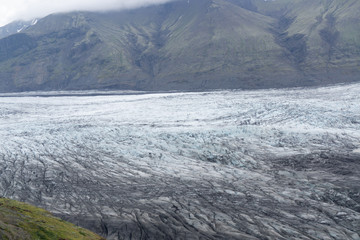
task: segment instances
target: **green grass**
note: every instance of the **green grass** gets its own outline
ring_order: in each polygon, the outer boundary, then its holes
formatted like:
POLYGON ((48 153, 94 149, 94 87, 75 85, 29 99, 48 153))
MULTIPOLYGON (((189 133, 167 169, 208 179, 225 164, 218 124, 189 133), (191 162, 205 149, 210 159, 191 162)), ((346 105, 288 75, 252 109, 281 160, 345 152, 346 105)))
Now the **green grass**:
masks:
POLYGON ((103 238, 85 229, 76 226, 53 216, 48 211, 32 206, 28 204, 8 199, 0 198, 0 239, 7 239, 12 240, 18 239, 24 240, 28 239, 31 240, 57 240, 61 239, 74 240, 102 240, 103 238))

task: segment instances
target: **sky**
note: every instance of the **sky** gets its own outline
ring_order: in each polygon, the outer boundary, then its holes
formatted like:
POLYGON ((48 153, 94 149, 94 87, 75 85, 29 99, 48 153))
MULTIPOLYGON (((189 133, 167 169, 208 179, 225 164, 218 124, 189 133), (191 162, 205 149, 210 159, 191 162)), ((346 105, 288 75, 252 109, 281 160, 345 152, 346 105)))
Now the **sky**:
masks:
POLYGON ((139 7, 151 4, 156 4, 163 3, 170 0, 0 0, 0 26, 2 26, 13 21, 18 20, 30 20, 35 18, 39 18, 54 13, 74 11, 105 11, 139 7))

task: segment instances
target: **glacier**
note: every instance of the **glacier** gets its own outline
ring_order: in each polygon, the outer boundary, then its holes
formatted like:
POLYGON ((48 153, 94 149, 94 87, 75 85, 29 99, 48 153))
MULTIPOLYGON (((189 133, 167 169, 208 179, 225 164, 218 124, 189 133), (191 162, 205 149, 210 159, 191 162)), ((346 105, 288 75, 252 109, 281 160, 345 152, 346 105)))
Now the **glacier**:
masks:
POLYGON ((4 94, 0 95, 0 196, 24 201, 45 208, 58 216, 94 231, 109 239, 360 239, 360 83, 316 88, 244 91, 238 90, 229 91, 157 93, 113 92, 63 92, 4 94))

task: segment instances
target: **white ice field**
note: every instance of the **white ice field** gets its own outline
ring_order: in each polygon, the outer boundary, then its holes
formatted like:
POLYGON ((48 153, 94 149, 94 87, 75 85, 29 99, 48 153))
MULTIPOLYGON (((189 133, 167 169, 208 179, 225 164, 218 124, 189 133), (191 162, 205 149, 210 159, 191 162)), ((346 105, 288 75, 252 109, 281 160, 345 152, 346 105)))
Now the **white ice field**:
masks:
POLYGON ((267 236, 271 239, 359 239, 360 225, 360 83, 319 88, 245 91, 221 91, 194 93, 155 93, 98 95, 94 93, 78 92, 74 95, 54 92, 49 93, 3 94, 0 100, 0 196, 26 201, 48 209, 58 215, 98 232, 110 239, 126 238, 131 233, 134 238, 144 231, 150 237, 196 238, 215 239, 219 238, 256 239, 267 236), (165 222, 161 215, 168 217, 165 222))

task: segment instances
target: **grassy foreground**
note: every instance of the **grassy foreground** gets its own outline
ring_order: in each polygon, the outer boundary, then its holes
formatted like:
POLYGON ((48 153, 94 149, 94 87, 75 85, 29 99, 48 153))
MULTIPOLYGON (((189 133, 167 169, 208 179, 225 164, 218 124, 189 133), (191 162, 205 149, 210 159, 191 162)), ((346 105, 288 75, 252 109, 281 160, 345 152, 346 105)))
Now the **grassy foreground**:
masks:
POLYGON ((85 229, 76 226, 53 216, 48 211, 20 202, 8 199, 0 198, 0 240, 6 239, 13 240, 17 239, 26 240, 48 239, 65 240, 81 239, 92 240, 102 240, 103 238, 85 229))

